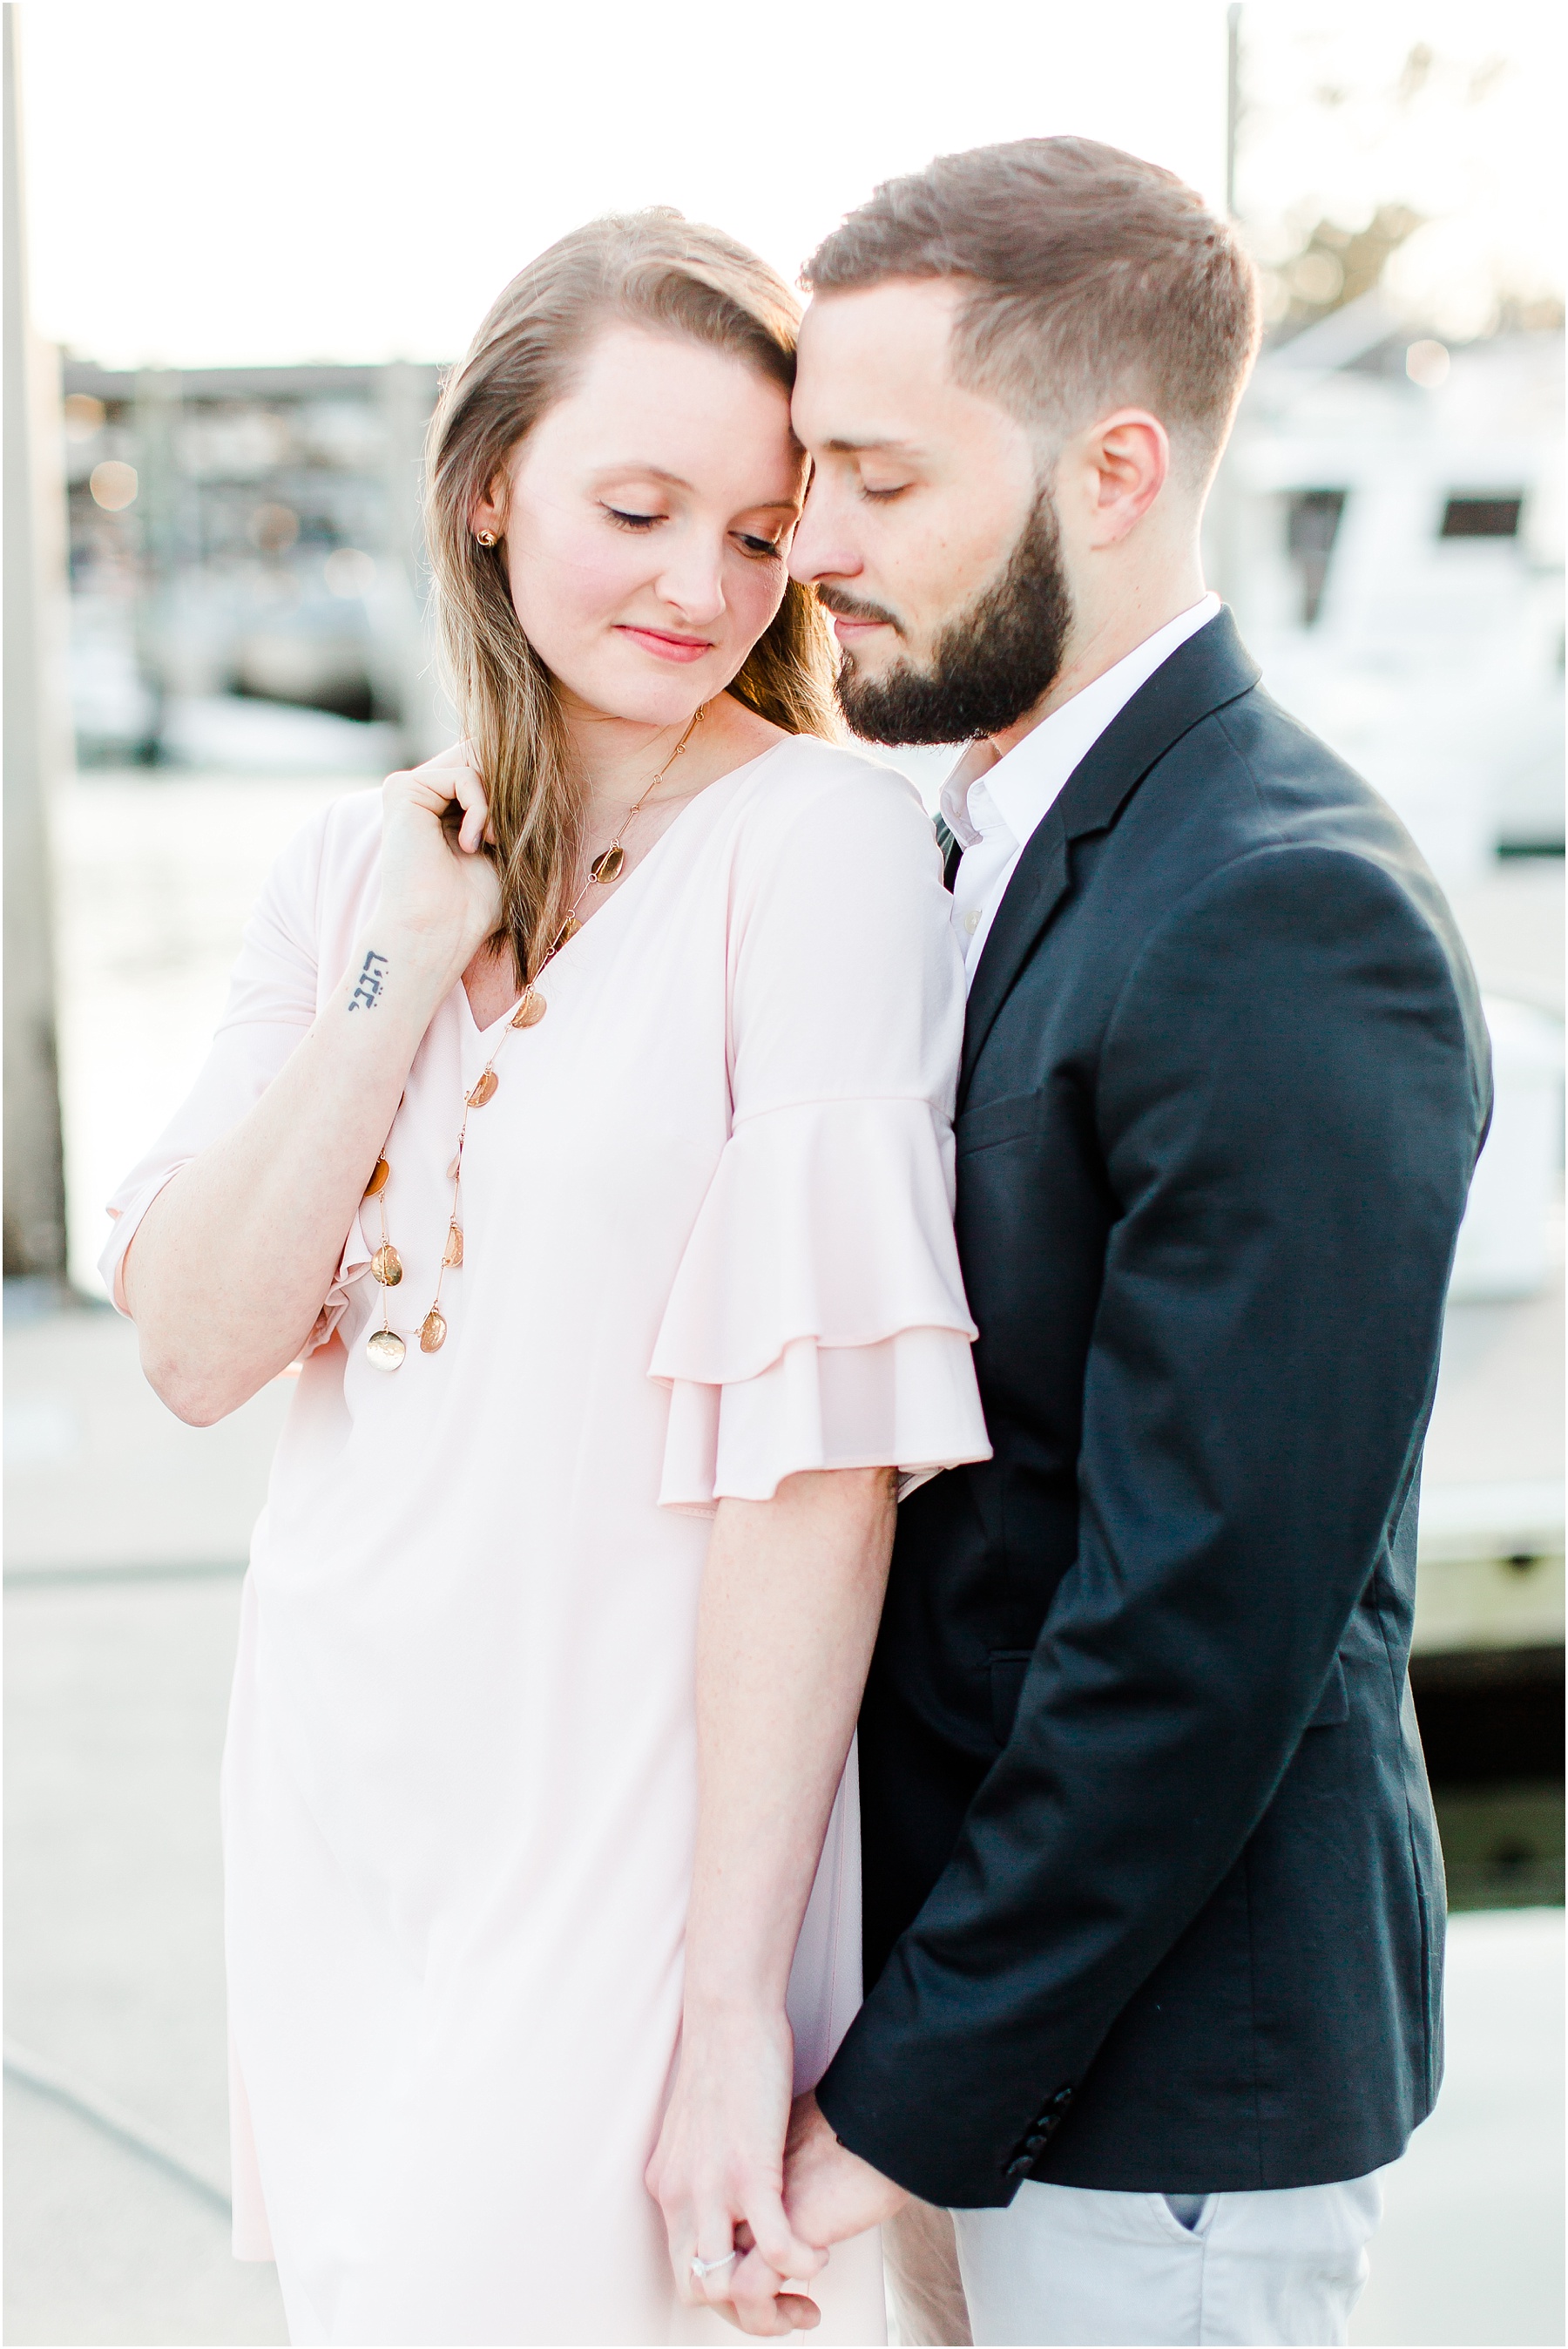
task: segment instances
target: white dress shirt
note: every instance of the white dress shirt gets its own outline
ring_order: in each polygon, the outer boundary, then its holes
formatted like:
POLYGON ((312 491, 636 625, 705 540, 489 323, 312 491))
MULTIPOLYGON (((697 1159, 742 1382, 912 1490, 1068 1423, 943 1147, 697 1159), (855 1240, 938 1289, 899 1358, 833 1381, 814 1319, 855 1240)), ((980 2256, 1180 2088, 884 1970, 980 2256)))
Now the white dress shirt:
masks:
POLYGON ((988 770, 964 788, 954 777, 942 790, 941 814, 964 848, 954 881, 953 915, 971 985, 989 929, 1025 847, 1077 767, 1126 704, 1169 656, 1219 612, 1221 598, 1212 592, 1163 626, 1043 720, 988 770))

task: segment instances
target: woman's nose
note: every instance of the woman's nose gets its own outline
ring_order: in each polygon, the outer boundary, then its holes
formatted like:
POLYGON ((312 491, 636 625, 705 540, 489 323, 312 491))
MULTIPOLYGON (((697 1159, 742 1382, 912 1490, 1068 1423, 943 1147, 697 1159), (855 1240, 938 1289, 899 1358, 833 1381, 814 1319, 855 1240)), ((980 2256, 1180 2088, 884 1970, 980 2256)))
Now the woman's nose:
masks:
POLYGON ((673 550, 656 585, 661 596, 685 617, 696 624, 709 623, 720 616, 726 608, 724 584, 724 548, 722 543, 709 544, 694 537, 673 550))

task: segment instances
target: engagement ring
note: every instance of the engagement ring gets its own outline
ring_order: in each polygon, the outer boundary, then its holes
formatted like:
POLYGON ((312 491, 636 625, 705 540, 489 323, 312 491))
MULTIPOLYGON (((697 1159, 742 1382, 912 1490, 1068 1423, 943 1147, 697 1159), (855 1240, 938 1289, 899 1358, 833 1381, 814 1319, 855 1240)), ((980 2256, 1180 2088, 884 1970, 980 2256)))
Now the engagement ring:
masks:
POLYGON ((721 2271, 735 2262, 739 2255, 738 2250, 733 2249, 721 2259, 707 2261, 694 2256, 691 2261, 691 2273, 695 2281, 703 2283, 711 2275, 721 2271))

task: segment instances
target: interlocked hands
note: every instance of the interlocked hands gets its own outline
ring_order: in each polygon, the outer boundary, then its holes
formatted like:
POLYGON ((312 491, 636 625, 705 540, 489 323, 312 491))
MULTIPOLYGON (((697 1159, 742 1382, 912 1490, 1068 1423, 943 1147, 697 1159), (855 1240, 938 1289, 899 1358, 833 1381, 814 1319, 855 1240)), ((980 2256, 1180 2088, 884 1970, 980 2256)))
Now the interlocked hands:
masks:
POLYGON ((829 2247, 883 2222, 906 2199, 904 2191, 840 2144, 810 2093, 788 2103, 792 2055, 788 2027, 781 2018, 771 2034, 751 2026, 705 2036, 701 2048, 687 2048, 646 2182, 663 2209, 677 2288, 687 2305, 709 2306, 748 2335, 776 2337, 816 2327, 821 2313, 805 2289, 828 2263, 829 2247))

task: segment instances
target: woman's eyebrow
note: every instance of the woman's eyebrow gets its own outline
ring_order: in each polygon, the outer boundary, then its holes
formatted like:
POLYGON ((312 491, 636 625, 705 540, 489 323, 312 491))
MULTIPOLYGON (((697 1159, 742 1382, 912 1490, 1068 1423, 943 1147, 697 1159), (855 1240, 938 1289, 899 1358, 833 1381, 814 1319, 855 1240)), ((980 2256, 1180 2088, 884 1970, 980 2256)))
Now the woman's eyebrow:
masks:
POLYGON ((832 438, 824 444, 828 452, 852 454, 887 451, 914 457, 921 453, 917 444, 892 436, 870 436, 857 439, 832 438))
POLYGON ((655 481, 677 490, 689 491, 694 487, 689 481, 657 466, 634 460, 629 460, 601 468, 595 478, 601 481, 621 479, 635 479, 655 481))
MULTIPOLYGON (((676 490, 693 492, 694 485, 683 478, 656 466, 630 462, 602 469, 596 478, 599 486, 615 481, 648 481, 676 490)), ((761 513, 799 512, 802 499, 798 497, 776 501, 759 500, 745 508, 747 512, 761 513)))

